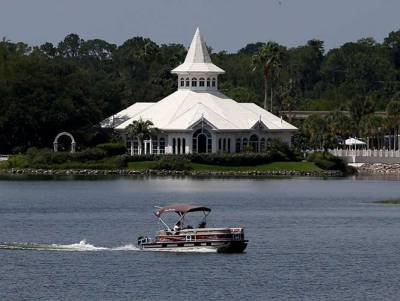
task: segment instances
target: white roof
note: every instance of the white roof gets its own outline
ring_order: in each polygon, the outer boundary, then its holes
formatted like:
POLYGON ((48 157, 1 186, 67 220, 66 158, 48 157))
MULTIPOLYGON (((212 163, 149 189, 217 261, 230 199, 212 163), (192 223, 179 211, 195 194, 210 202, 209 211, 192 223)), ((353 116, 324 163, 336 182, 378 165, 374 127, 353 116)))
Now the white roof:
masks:
POLYGON ((350 139, 346 139, 345 142, 346 145, 366 145, 366 143, 362 141, 355 138, 348 138, 350 139))
MULTIPOLYGON (((161 100, 154 103, 143 103, 139 102, 116 114, 108 118, 100 124, 104 127, 112 127, 121 130, 125 129, 129 125, 135 120, 143 119, 152 121, 154 126, 162 130, 190 130, 200 122, 206 122, 213 128, 217 130, 233 130, 238 131, 256 128, 272 131, 296 131, 297 128, 280 118, 265 110, 253 103, 239 103, 226 96, 215 89, 198 90, 184 88, 177 91, 161 100)), ((198 29, 197 29, 184 63, 172 71, 176 73, 185 72, 206 72, 223 73, 224 71, 213 64, 212 63, 205 44, 198 29)))
POLYGON ((189 49, 186 57, 184 63, 180 65, 171 71, 173 73, 190 73, 194 72, 205 73, 212 73, 221 74, 226 72, 212 63, 212 62, 205 43, 201 35, 199 28, 197 28, 189 49))
POLYGON ((152 121, 154 126, 162 130, 181 130, 190 129, 199 122, 204 121, 210 124, 214 129, 223 130, 249 130, 256 126, 260 126, 268 130, 285 130, 296 131, 295 127, 278 117, 265 110, 253 103, 239 103, 229 98, 223 94, 217 91, 205 91, 179 90, 156 103, 137 103, 117 114, 119 116, 129 116, 129 118, 117 126, 116 129, 124 129, 135 120, 143 119, 152 121))

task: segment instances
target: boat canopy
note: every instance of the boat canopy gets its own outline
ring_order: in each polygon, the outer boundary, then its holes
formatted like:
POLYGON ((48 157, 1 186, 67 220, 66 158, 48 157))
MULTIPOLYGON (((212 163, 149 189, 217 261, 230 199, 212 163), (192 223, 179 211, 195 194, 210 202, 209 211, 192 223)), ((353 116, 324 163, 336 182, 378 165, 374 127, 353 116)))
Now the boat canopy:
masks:
POLYGON ((162 207, 157 207, 154 212, 154 214, 158 217, 160 217, 163 213, 170 212, 175 212, 179 214, 179 215, 183 215, 189 212, 194 212, 198 211, 209 212, 211 211, 211 209, 203 206, 194 205, 186 204, 172 204, 174 205, 170 205, 162 207))

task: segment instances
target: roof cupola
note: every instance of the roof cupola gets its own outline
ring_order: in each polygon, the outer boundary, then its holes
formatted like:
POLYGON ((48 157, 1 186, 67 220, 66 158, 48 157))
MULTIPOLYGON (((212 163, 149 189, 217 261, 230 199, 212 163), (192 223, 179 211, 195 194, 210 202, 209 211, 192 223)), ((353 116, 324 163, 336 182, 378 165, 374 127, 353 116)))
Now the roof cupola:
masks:
POLYGON ((186 57, 184 63, 175 68, 171 72, 178 75, 178 89, 187 89, 199 91, 206 90, 216 90, 218 86, 217 79, 218 81, 218 75, 226 72, 212 63, 208 50, 200 32, 199 28, 197 28, 186 57))

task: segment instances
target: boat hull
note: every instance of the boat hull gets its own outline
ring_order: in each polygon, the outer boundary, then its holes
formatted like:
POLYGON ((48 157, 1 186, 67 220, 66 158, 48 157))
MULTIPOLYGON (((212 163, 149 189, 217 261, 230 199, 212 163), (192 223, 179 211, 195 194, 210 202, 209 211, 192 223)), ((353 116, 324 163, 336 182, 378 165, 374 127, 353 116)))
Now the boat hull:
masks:
POLYGON ((243 253, 247 246, 247 240, 241 241, 221 241, 203 242, 191 243, 193 242, 171 243, 165 243, 167 242, 160 243, 156 242, 152 243, 145 243, 138 245, 142 250, 165 251, 183 251, 187 250, 194 251, 212 250, 218 253, 243 253))

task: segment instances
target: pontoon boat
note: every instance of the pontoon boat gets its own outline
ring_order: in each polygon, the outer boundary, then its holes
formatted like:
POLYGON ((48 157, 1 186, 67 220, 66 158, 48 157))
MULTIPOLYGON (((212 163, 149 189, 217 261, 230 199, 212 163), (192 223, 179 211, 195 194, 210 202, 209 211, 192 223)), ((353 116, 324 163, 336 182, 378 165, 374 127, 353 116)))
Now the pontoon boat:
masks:
POLYGON ((154 213, 165 229, 158 231, 154 239, 144 236, 138 237, 138 246, 144 250, 171 250, 188 248, 193 249, 213 249, 220 253, 240 253, 244 251, 247 245, 248 240, 245 240, 243 228, 207 228, 206 219, 212 209, 206 207, 186 204, 175 204, 163 207, 156 207, 154 213), (185 223, 185 218, 187 214, 193 212, 203 212, 204 216, 199 225, 195 228, 185 223), (178 214, 179 218, 174 227, 170 228, 166 222, 161 217, 164 213, 173 212, 178 214))

